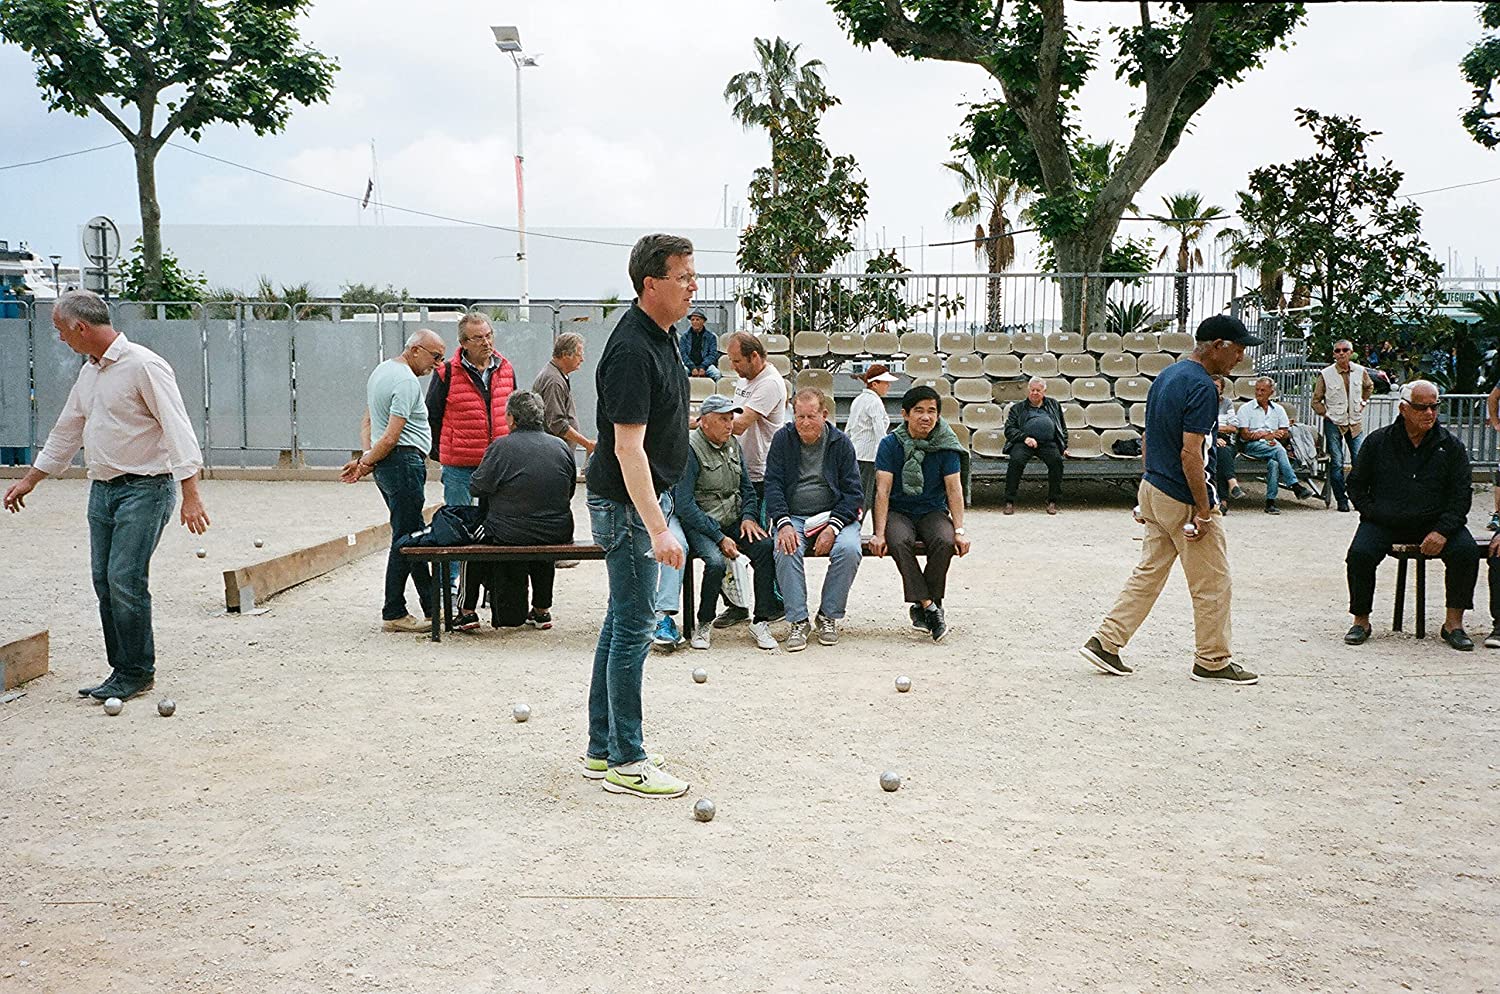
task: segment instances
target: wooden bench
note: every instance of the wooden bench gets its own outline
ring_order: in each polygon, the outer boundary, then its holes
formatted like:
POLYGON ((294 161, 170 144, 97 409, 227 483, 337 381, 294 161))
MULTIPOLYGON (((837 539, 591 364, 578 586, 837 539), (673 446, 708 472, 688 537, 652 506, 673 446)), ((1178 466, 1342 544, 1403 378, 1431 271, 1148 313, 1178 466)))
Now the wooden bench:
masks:
MULTIPOLYGON (((580 544, 520 546, 477 545, 408 547, 402 549, 402 555, 432 563, 432 602, 435 607, 440 603, 442 611, 434 611, 430 640, 440 643, 443 630, 451 631, 453 620, 452 589, 447 580, 447 564, 455 562, 495 562, 585 560, 602 560, 606 557, 604 548, 596 544, 580 544)), ((688 556, 685 562, 682 586, 683 638, 690 638, 695 619, 696 585, 692 557, 688 556)), ((861 543, 862 555, 870 555, 870 537, 863 537, 861 543)), ((917 555, 926 555, 925 545, 919 540, 916 545, 917 555)), ((809 550, 804 556, 812 557, 809 550)))
POLYGON ((1403 614, 1408 563, 1415 561, 1415 638, 1425 639, 1425 599, 1426 589, 1425 566, 1431 557, 1424 555, 1417 544, 1397 544, 1392 546, 1390 555, 1397 560, 1397 570, 1392 630, 1403 631, 1403 614))

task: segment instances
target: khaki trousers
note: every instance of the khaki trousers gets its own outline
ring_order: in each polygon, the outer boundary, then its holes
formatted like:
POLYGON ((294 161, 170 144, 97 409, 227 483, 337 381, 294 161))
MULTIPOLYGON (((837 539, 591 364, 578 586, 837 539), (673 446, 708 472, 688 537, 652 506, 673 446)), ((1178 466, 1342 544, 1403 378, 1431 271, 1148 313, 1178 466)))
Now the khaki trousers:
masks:
POLYGON ((1196 663, 1210 670, 1221 669, 1231 661, 1231 583, 1222 518, 1216 508, 1212 513, 1213 523, 1201 539, 1189 543, 1181 528, 1191 519, 1193 507, 1177 501, 1143 480, 1137 494, 1145 526, 1141 559, 1095 635, 1106 650, 1119 654, 1150 612, 1168 578, 1174 561, 1180 557, 1195 612, 1196 663))

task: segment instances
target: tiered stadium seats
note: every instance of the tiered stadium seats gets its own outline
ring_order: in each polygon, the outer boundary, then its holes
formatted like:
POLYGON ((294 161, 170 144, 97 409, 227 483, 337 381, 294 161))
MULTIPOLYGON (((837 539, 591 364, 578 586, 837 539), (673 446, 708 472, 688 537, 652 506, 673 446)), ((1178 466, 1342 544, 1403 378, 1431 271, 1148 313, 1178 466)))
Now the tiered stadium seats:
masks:
POLYGON ((1099 434, 1092 429, 1069 429, 1068 434, 1068 453, 1070 457, 1082 459, 1100 457, 1103 452, 1099 434))
POLYGON ((732 362, 727 354, 720 357, 718 364, 718 368, 723 377, 732 380, 737 376, 732 363, 732 362))
POLYGON ((900 351, 900 338, 896 333, 885 331, 873 331, 866 334, 863 339, 864 351, 871 355, 879 357, 888 357, 900 351))
POLYGON ((991 354, 983 356, 983 370, 986 375, 998 379, 1019 377, 1022 372, 1021 356, 1011 353, 1004 354, 991 354))
POLYGON ((944 397, 953 395, 952 383, 943 376, 919 376, 913 378, 912 386, 924 385, 932 387, 940 397, 944 397))
POLYGON ((938 345, 940 351, 951 356, 964 354, 975 351, 975 345, 973 336, 967 332, 945 332, 939 336, 938 345))
POLYGON ((1076 400, 1094 403, 1106 401, 1112 397, 1111 383, 1105 378, 1085 378, 1074 381, 1073 386, 1073 396, 1076 400))
POLYGON ((797 390, 812 388, 818 389, 832 397, 834 382, 833 374, 826 369, 812 368, 806 368, 797 373, 795 384, 797 390))
POLYGON ((1141 438, 1140 432, 1132 428, 1107 429, 1100 433, 1100 442, 1104 455, 1113 458, 1136 458, 1132 455, 1121 455, 1114 452, 1113 448, 1115 441, 1137 439, 1141 438))
POLYGON ((1123 338, 1118 334, 1110 332, 1095 332, 1088 335, 1086 341, 1086 350, 1092 353, 1103 354, 1123 351, 1123 338))
POLYGON ((776 368, 783 377, 788 377, 791 373, 792 367, 790 357, 782 353, 773 353, 767 356, 768 364, 776 368))
POLYGON ((1117 429, 1124 428, 1127 423, 1126 410, 1121 404, 1113 402, 1090 404, 1085 410, 1088 427, 1099 429, 1117 429))
POLYGON ((993 383, 992 395, 994 400, 999 403, 1020 401, 1027 396, 1027 380, 1003 380, 993 383))
POLYGON ((1086 410, 1084 406, 1073 402, 1061 404, 1064 419, 1064 423, 1067 428, 1078 428, 1087 427, 1086 410))
POLYGON ((1130 402, 1145 401, 1150 388, 1151 381, 1143 377, 1127 377, 1116 381, 1114 385, 1115 396, 1121 400, 1130 402))
POLYGON ((976 430, 1002 428, 1005 419, 1000 406, 990 403, 975 403, 965 405, 962 410, 962 420, 965 425, 976 430))
POLYGON ((1128 418, 1130 425, 1140 428, 1144 428, 1146 423, 1146 405, 1142 402, 1137 402, 1130 405, 1128 418))
POLYGON ((919 377, 934 377, 943 375, 943 360, 941 356, 934 354, 920 354, 907 357, 904 364, 906 374, 914 378, 919 377))
POLYGON ((1111 352, 1100 356, 1099 367, 1101 374, 1108 377, 1117 378, 1137 375, 1138 366, 1137 358, 1133 353, 1111 352))
POLYGON ((1255 391, 1255 377, 1245 377, 1233 381, 1235 396, 1240 400, 1249 400, 1254 399, 1255 391))
POLYGON ((900 350, 910 356, 913 355, 932 354, 936 352, 936 344, 931 334, 924 332, 905 332, 900 337, 900 350))
POLYGON ((828 351, 834 355, 846 357, 861 355, 865 350, 863 336, 856 333, 843 332, 831 335, 828 340, 828 351))
POLYGON ((954 354, 950 353, 947 362, 947 371, 949 375, 958 378, 984 377, 984 358, 973 353, 954 354))
POLYGON ((1172 354, 1166 352, 1144 353, 1138 357, 1138 375, 1153 378, 1177 360, 1172 354))
POLYGON ((781 354, 788 353, 791 349, 791 341, 788 336, 772 333, 761 336, 761 340, 769 354, 781 354))
POLYGON ((1244 355, 1241 359, 1230 372, 1230 375, 1235 377, 1250 376, 1254 374, 1254 368, 1253 361, 1250 356, 1244 355))
POLYGON ((1060 378, 1050 378, 1045 380, 1047 396, 1060 402, 1068 401, 1073 399, 1073 387, 1070 381, 1060 378))
POLYGON ((727 397, 734 397, 735 387, 737 380, 737 376, 731 374, 723 377, 719 380, 716 388, 715 393, 727 397))
POLYGON ((971 433, 969 428, 944 414, 943 416, 948 422, 949 426, 954 433, 960 445, 966 448, 970 446, 971 433))
POLYGON ((1058 375, 1058 361, 1056 356, 1050 353, 1024 354, 1022 361, 1022 372, 1029 377, 1054 377, 1058 375))
POLYGON ((1153 332, 1136 332, 1124 336, 1123 347, 1125 351, 1138 354, 1158 352, 1160 348, 1157 334, 1153 332))
POLYGON ((792 340, 792 351, 800 357, 811 358, 826 355, 829 350, 829 339, 827 335, 821 332, 806 331, 797 333, 792 340))
POLYGON ((998 458, 1004 456, 1005 438, 1003 430, 995 429, 974 430, 971 435, 970 444, 971 449, 974 453, 983 457, 998 458))
POLYGON ((1098 362, 1092 354, 1084 354, 1066 354, 1058 356, 1058 368, 1061 375, 1072 378, 1091 377, 1098 374, 1098 362))
POLYGON ((962 406, 957 398, 950 396, 940 397, 940 415, 949 422, 954 423, 960 420, 962 406))
POLYGON ((955 381, 953 388, 954 396, 966 403, 987 403, 993 400, 993 386, 987 379, 979 378, 963 378, 955 381))
POLYGON ((1014 349, 1012 337, 1009 333, 987 332, 976 335, 974 341, 974 349, 982 355, 998 355, 1011 353, 1014 349))
POLYGON ((1085 340, 1082 335, 1070 332, 1055 332, 1046 337, 1048 351, 1059 355, 1083 353, 1085 349, 1085 340))
POLYGON ((1012 335, 1012 345, 1015 352, 1024 355, 1044 353, 1046 349, 1046 336, 1040 333, 1022 333, 1012 335))
POLYGON ((713 394, 716 386, 715 381, 705 376, 695 376, 689 378, 690 388, 690 395, 692 402, 696 403, 700 402, 713 394))
POLYGON ((1186 332, 1164 332, 1159 332, 1158 341, 1161 350, 1176 354, 1180 354, 1192 351, 1195 345, 1194 335, 1186 332))

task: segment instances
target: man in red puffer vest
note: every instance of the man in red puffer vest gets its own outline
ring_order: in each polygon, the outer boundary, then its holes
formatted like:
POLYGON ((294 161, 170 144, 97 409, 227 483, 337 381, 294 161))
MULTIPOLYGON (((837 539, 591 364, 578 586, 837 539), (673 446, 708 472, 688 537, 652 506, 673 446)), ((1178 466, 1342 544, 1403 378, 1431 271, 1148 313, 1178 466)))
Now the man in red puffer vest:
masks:
POLYGON ((441 464, 445 504, 466 505, 473 503, 468 485, 490 442, 507 434, 506 403, 515 388, 515 373, 510 363, 494 349, 492 327, 484 314, 468 313, 458 322, 459 345, 452 357, 436 366, 428 391, 427 404, 433 442, 431 458, 441 464))

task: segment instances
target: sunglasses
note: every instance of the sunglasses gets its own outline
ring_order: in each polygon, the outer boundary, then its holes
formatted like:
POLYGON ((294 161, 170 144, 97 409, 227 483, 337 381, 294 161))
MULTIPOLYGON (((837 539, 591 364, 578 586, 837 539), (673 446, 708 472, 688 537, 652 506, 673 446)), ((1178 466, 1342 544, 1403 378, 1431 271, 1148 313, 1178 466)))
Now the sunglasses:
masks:
POLYGON ((1407 405, 1412 409, 1419 412, 1435 411, 1440 407, 1439 402, 1425 403, 1419 403, 1411 401, 1406 401, 1407 405))

